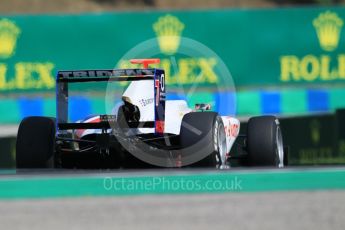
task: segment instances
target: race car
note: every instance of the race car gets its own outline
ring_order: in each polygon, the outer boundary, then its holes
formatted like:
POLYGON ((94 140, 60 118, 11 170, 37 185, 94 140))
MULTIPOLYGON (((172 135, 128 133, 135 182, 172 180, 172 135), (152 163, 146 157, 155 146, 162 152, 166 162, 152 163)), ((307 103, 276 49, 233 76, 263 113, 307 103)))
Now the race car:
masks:
POLYGON ((164 167, 210 167, 223 169, 231 166, 232 160, 238 159, 243 165, 252 166, 265 166, 284 167, 284 152, 282 135, 279 120, 273 116, 261 116, 249 118, 246 133, 240 135, 240 121, 232 116, 221 116, 216 112, 211 110, 211 105, 206 103, 196 104, 194 108, 189 108, 186 100, 167 100, 165 78, 165 73, 163 69, 149 67, 149 65, 159 63, 160 59, 132 59, 130 63, 141 64, 142 68, 128 69, 58 71, 56 79, 56 99, 57 111, 56 118, 35 116, 24 118, 20 124, 17 137, 16 150, 16 160, 18 168, 51 168, 55 167, 72 168, 109 168, 164 167), (121 97, 121 103, 116 105, 110 114, 104 114, 94 115, 81 120, 69 122, 68 115, 69 84, 88 82, 113 82, 126 81, 130 82, 121 97))

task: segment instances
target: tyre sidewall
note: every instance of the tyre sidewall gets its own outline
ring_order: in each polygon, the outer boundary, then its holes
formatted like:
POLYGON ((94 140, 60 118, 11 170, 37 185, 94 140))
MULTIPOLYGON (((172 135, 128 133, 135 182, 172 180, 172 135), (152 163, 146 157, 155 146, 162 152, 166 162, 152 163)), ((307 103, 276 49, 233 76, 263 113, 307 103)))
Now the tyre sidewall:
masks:
POLYGON ((279 162, 279 159, 277 155, 277 140, 276 138, 278 125, 277 118, 273 116, 261 116, 252 118, 248 121, 247 134, 247 143, 248 157, 250 165, 255 166, 277 166, 279 162))
POLYGON ((214 112, 191 112, 193 113, 186 114, 184 118, 183 118, 180 135, 180 140, 182 156, 182 159, 184 159, 184 165, 189 165, 193 167, 215 167, 217 164, 216 158, 216 154, 218 150, 218 136, 217 130, 221 127, 222 121, 218 114, 214 112), (184 122, 201 132, 200 136, 186 127, 183 126, 184 122))

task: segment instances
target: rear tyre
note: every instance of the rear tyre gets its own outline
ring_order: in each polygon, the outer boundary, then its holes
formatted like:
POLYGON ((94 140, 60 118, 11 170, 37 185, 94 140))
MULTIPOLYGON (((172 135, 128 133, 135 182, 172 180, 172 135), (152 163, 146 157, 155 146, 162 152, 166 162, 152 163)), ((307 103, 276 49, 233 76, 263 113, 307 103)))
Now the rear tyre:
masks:
POLYGON ((248 122, 247 133, 247 137, 248 163, 253 166, 271 166, 282 167, 284 166, 284 162, 283 141, 279 121, 276 117, 272 116, 262 116, 250 118, 248 122))
POLYGON ((35 116, 31 117, 24 118, 20 124, 18 131, 17 137, 16 148, 16 162, 17 168, 54 168, 54 156, 55 134, 55 118, 41 117, 35 116))
POLYGON ((218 167, 222 165, 222 160, 226 154, 226 139, 224 125, 220 116, 214 112, 192 112, 185 115, 182 121, 180 135, 180 142, 182 155, 182 159, 185 159, 185 162, 182 162, 182 165, 188 165, 194 167, 218 167))

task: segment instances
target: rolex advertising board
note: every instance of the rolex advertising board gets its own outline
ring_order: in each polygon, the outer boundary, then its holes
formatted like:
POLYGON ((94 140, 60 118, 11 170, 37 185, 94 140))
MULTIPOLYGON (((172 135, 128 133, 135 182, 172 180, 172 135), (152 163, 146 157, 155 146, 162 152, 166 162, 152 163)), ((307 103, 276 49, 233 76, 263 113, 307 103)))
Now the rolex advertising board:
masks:
MULTIPOLYGON (((239 10, 175 11, 167 13, 162 11, 67 15, 14 16, 0 17, 0 92, 7 93, 35 91, 54 92, 56 70, 61 69, 82 69, 128 67, 128 59, 136 55, 147 55, 161 58, 160 67, 165 68, 168 87, 172 89, 179 84, 190 86, 197 80, 200 85, 211 88, 220 83, 222 72, 217 69, 221 61, 225 64, 233 79, 236 87, 251 87, 309 85, 319 85, 345 82, 345 35, 343 31, 345 15, 345 8, 293 8, 289 9, 239 10), (198 42, 213 52, 188 53, 181 52, 182 48, 187 51, 186 44, 191 39, 198 42), (136 47, 142 49, 144 45, 152 50, 139 53, 132 50, 136 47)), ((220 84, 227 84, 226 80, 220 84)))

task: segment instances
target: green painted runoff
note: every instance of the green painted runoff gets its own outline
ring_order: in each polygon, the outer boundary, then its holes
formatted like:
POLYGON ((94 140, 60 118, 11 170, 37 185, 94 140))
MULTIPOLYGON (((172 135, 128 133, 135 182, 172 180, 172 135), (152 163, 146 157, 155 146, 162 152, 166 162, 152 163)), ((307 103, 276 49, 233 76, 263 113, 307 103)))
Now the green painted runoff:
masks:
POLYGON ((108 196, 154 195, 169 194, 188 194, 211 193, 271 192, 280 191, 303 191, 326 190, 345 190, 345 169, 341 168, 333 168, 335 169, 301 170, 276 170, 230 171, 199 172, 171 174, 163 171, 162 176, 157 174, 144 176, 132 176, 134 174, 106 174, 89 177, 86 175, 78 175, 71 177, 47 177, 45 176, 37 177, 5 175, 0 180, 0 199, 21 199, 44 198, 81 197, 108 196))

